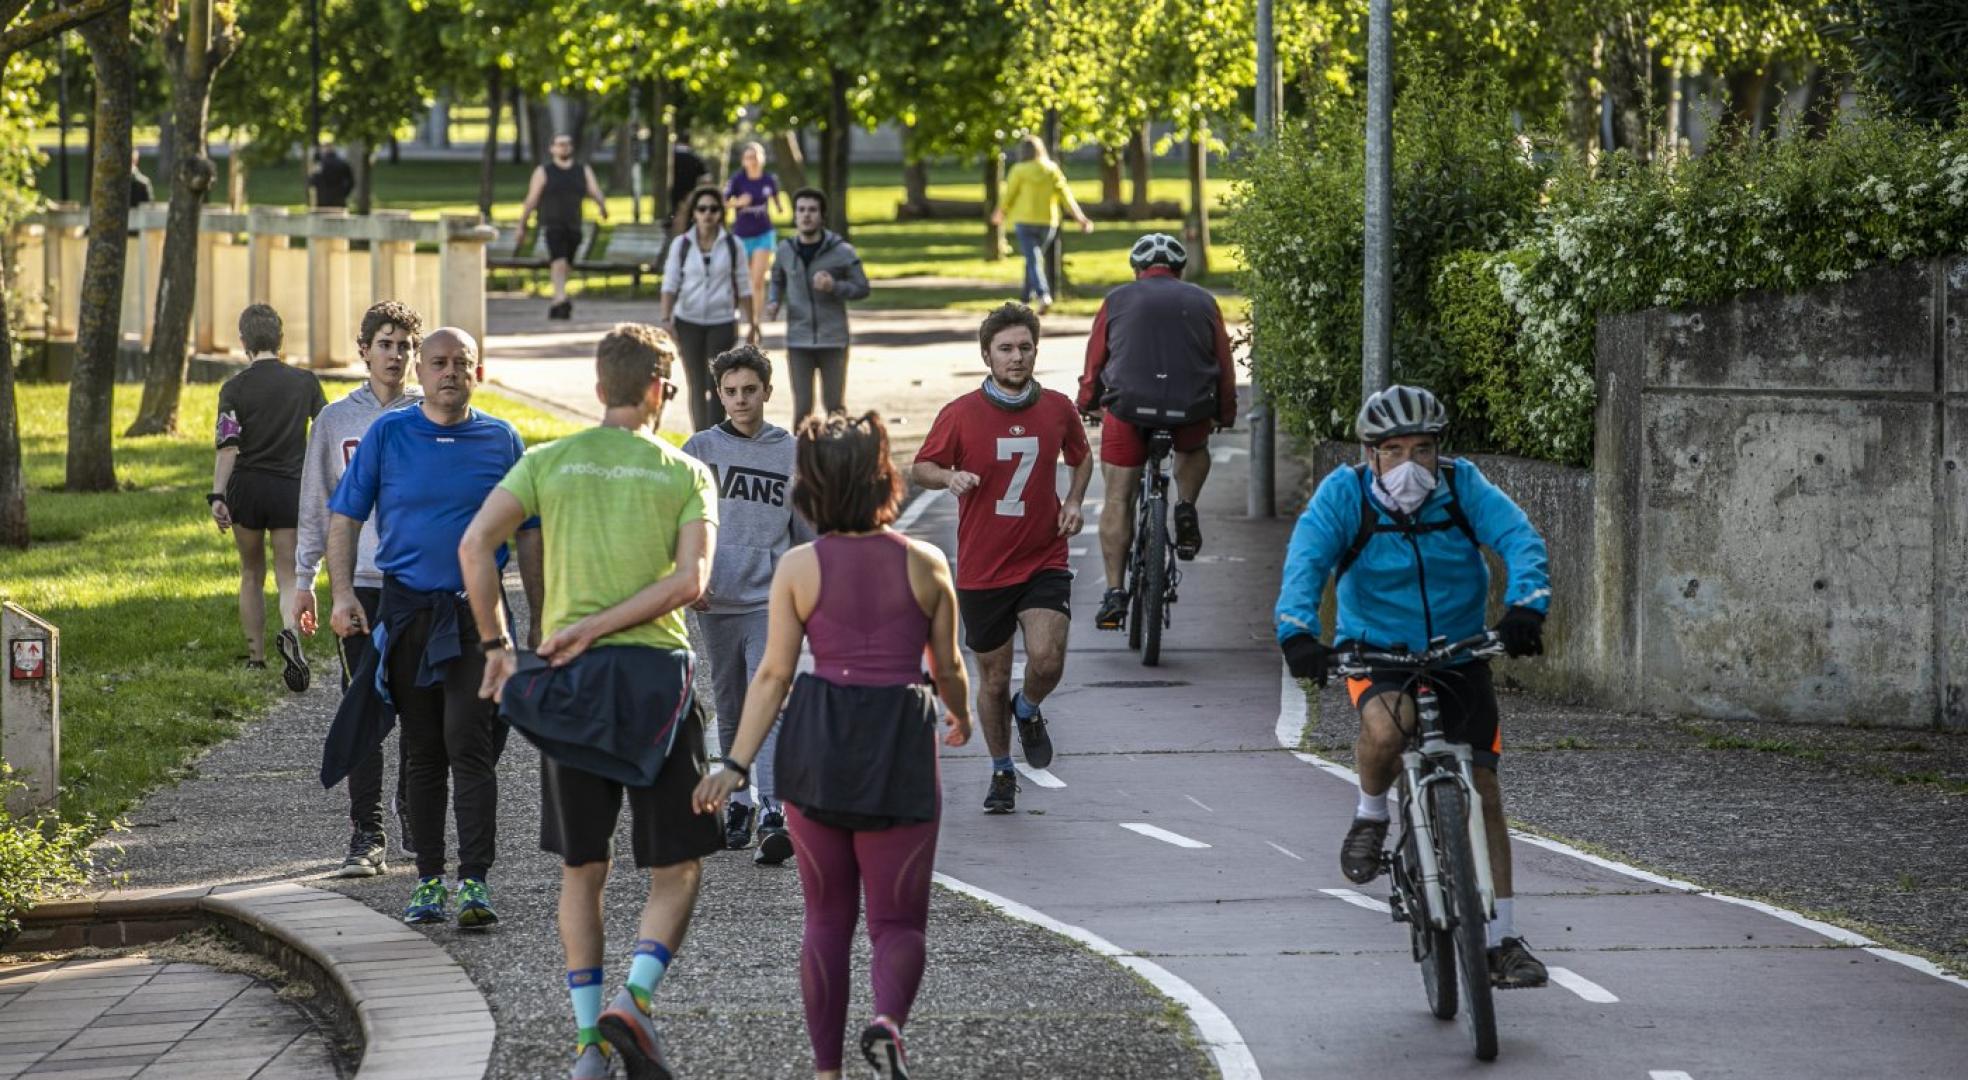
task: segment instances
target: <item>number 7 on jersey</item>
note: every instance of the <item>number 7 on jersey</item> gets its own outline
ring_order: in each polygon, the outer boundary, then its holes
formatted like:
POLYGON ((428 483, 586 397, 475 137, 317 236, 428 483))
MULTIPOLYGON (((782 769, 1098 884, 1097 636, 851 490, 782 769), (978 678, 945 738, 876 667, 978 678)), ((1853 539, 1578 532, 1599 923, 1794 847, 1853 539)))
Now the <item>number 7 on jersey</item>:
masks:
POLYGON ((1014 471, 1003 497, 995 502, 995 511, 1000 516, 1023 517, 1025 513, 1024 492, 1035 466, 1040 450, 1040 440, 1034 436, 1002 437, 996 440, 996 461, 1015 461, 1014 471))

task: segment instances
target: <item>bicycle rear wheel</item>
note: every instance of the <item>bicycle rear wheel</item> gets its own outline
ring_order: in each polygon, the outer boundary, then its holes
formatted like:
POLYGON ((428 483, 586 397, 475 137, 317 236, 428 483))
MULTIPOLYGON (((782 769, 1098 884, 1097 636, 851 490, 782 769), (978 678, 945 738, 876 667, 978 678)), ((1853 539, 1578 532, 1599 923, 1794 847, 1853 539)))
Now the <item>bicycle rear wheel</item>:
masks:
POLYGON ((1444 896, 1450 908, 1455 957, 1461 984, 1464 1026, 1472 1040, 1476 1058, 1488 1062, 1496 1057, 1498 1048, 1487 954, 1487 917, 1480 898, 1468 826, 1468 806, 1463 789, 1455 784, 1439 783, 1428 786, 1444 896))
POLYGON ((1157 666, 1166 610, 1169 545, 1168 528, 1168 509, 1166 497, 1158 494, 1150 497, 1148 505, 1148 527, 1145 539, 1145 555, 1138 593, 1140 604, 1138 624, 1141 630, 1141 662, 1146 666, 1157 666))

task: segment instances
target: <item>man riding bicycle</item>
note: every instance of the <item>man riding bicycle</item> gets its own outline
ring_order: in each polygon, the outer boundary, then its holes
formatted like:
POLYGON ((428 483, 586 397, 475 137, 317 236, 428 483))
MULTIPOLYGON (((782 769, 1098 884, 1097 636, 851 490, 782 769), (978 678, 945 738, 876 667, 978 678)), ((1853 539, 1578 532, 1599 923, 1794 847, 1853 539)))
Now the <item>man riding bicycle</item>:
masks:
MULTIPOLYGON (((1494 629, 1510 657, 1539 656, 1549 595, 1545 543, 1520 507, 1466 460, 1439 455, 1438 440, 1448 423, 1443 405, 1426 389, 1395 385, 1369 396, 1357 417, 1357 436, 1367 448, 1367 464, 1336 469, 1323 480, 1293 529, 1276 610, 1276 634, 1292 675, 1326 684, 1332 653, 1352 643, 1376 651, 1422 651, 1438 638, 1457 640, 1483 632, 1490 575, 1480 547, 1500 555, 1507 569, 1506 612, 1494 629), (1321 644, 1318 614, 1325 582, 1337 576, 1335 648, 1321 644)), ((1487 661, 1469 660, 1430 677, 1437 687, 1445 734, 1472 747, 1475 783, 1482 799, 1497 911, 1488 929, 1492 983, 1500 987, 1541 986, 1547 971, 1515 933, 1510 848, 1497 773, 1501 744, 1497 701, 1487 661)), ((1360 788, 1356 813, 1341 848, 1341 869, 1349 880, 1364 884, 1378 875, 1389 821, 1387 793, 1400 768, 1404 737, 1418 722, 1408 675, 1390 671, 1348 680, 1349 697, 1360 713, 1361 728, 1355 749, 1360 788)))
POLYGON ((1122 630, 1128 603, 1124 572, 1132 539, 1134 499, 1149 452, 1149 429, 1173 429, 1177 498, 1172 515, 1177 558, 1193 560, 1203 545, 1196 505, 1210 470, 1209 436, 1213 430, 1233 426, 1236 415, 1236 377, 1227 330, 1214 295, 1179 278, 1188 258, 1185 247, 1171 235, 1155 233, 1140 237, 1128 256, 1137 279, 1109 292, 1093 324, 1076 405, 1084 416, 1104 410, 1100 455, 1105 489, 1099 530, 1108 586, 1095 619, 1098 629, 1122 630))

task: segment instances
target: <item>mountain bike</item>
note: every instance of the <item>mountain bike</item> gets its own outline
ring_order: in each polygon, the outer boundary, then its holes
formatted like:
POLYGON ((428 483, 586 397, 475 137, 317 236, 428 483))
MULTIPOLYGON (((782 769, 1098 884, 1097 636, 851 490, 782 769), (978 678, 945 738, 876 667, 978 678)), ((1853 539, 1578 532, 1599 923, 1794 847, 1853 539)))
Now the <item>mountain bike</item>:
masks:
POLYGON ((1169 511, 1170 461, 1175 433, 1164 428, 1149 431, 1148 457, 1135 498, 1135 528, 1128 558, 1126 588, 1130 599, 1127 621, 1129 648, 1139 650, 1144 667, 1158 665, 1162 631, 1171 624, 1170 607, 1176 602, 1180 573, 1170 532, 1169 511))
POLYGON ((1390 904, 1393 920, 1409 924, 1413 957, 1420 966, 1431 1013, 1444 1021, 1461 1015, 1478 1060, 1493 1061, 1498 1051, 1487 948, 1487 925, 1495 906, 1482 802, 1473 780, 1471 747, 1450 741, 1443 735, 1437 690, 1429 676, 1458 660, 1494 656, 1504 649, 1493 631, 1450 644, 1439 638, 1423 653, 1369 651, 1356 647, 1336 653, 1335 670, 1344 676, 1363 677, 1391 671, 1405 673, 1419 722, 1406 738, 1398 787, 1400 834, 1392 855, 1382 854, 1393 888, 1390 904))

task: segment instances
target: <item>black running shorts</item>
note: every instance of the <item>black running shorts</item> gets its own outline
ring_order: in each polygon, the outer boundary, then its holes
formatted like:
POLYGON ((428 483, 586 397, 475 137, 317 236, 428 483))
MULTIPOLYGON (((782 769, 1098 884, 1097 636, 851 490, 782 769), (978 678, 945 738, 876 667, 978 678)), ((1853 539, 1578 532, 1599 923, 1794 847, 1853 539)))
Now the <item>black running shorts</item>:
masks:
POLYGON ((229 478, 225 501, 233 525, 255 530, 296 529, 301 483, 300 478, 290 478, 263 472, 235 470, 229 478))
POLYGON ((956 590, 965 634, 965 644, 975 653, 989 653, 1008 643, 1017 629, 1019 613, 1029 610, 1050 610, 1071 617, 1070 605, 1073 576, 1068 570, 1043 569, 1023 583, 994 589, 956 590))
POLYGON ((541 756, 541 850, 560 856, 568 867, 610 860, 619 813, 625 789, 631 812, 631 844, 634 863, 638 868, 664 867, 699 858, 724 848, 724 838, 719 814, 696 814, 690 800, 694 789, 707 770, 702 711, 695 704, 682 720, 667 758, 654 786, 635 789, 541 756))
POLYGON ((543 225, 543 234, 550 260, 573 260, 578 251, 582 237, 582 228, 578 225, 543 225))
MULTIPOLYGON (((1427 676, 1435 686, 1444 734, 1452 741, 1471 745, 1473 763, 1480 768, 1497 769, 1502 748, 1498 703, 1488 662, 1476 659, 1427 676)), ((1348 693, 1356 708, 1363 708, 1367 701, 1384 694, 1412 694, 1413 672, 1376 672, 1369 678, 1348 678, 1348 693)))

